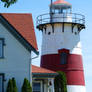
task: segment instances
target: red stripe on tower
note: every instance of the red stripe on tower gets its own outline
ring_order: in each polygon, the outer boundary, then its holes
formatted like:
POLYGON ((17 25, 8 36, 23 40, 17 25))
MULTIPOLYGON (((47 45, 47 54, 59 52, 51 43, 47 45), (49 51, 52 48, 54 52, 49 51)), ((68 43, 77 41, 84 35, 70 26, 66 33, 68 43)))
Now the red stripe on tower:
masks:
POLYGON ((41 67, 43 67, 56 71, 63 71, 61 70, 65 71, 68 70, 66 71, 73 70, 83 70, 82 57, 81 55, 71 54, 68 55, 67 59, 67 63, 62 65, 60 61, 60 54, 50 54, 46 55, 42 55, 41 60, 41 67))
POLYGON ((84 77, 84 72, 82 71, 68 71, 66 72, 67 80, 67 85, 81 85, 85 86, 84 77))

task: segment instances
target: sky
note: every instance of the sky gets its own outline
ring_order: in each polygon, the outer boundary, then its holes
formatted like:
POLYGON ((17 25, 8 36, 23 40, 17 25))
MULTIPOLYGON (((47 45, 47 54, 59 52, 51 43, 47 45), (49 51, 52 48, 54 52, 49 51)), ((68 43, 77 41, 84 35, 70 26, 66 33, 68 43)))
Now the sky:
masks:
MULTIPOLYGON (((81 38, 82 47, 83 59, 84 70, 85 76, 86 88, 86 92, 91 92, 92 88, 91 90, 92 84, 92 60, 91 62, 92 58, 92 30, 91 30, 92 25, 91 21, 92 23, 92 0, 66 0, 73 5, 72 6, 73 13, 77 13, 85 15, 86 21, 86 29, 82 30, 80 34, 81 38)), ((41 53, 41 48, 42 34, 40 30, 39 32, 37 28, 36 30, 36 17, 41 14, 48 13, 49 11, 49 7, 48 7, 50 3, 50 0, 18 0, 16 4, 13 5, 8 8, 4 8, 2 3, 0 3, 0 13, 32 13, 33 17, 34 24, 36 35, 39 51, 40 55, 41 53)), ((39 54, 39 58, 32 61, 32 64, 39 66, 40 64, 40 56, 39 54)))

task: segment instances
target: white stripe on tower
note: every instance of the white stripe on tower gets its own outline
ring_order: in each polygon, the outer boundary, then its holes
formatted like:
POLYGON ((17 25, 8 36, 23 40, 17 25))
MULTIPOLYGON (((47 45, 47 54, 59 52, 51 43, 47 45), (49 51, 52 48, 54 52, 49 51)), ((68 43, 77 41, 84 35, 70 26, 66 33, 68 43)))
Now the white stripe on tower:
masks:
POLYGON ((77 26, 75 26, 73 34, 71 31, 72 31, 71 26, 71 24, 65 24, 64 32, 62 32, 62 24, 55 24, 54 27, 54 34, 52 31, 52 26, 50 25, 47 26, 46 33, 44 29, 43 31, 43 35, 42 33, 43 36, 42 43, 42 55, 51 54, 58 54, 58 50, 61 49, 66 48, 64 49, 69 49, 71 54, 77 54, 81 55, 81 53, 82 55, 81 50, 80 35, 78 34, 78 30, 77 26), (49 31, 51 33, 52 34, 48 35, 49 31), (75 31, 77 33, 75 36, 75 31))
POLYGON ((86 92, 85 86, 73 85, 67 85, 67 91, 70 92, 86 92))

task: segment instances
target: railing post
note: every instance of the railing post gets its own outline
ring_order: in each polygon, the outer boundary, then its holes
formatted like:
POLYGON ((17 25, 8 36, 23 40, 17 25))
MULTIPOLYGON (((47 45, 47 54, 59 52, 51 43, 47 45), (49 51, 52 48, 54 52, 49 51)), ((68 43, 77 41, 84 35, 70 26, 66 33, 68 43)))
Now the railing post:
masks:
POLYGON ((64 21, 64 12, 63 14, 63 23, 64 21))
POLYGON ((75 24, 77 22, 76 19, 76 13, 75 16, 75 24))
POLYGON ((42 23, 42 14, 41 16, 41 25, 42 23))
POLYGON ((37 16, 36 23, 36 27, 38 24, 38 18, 37 16))

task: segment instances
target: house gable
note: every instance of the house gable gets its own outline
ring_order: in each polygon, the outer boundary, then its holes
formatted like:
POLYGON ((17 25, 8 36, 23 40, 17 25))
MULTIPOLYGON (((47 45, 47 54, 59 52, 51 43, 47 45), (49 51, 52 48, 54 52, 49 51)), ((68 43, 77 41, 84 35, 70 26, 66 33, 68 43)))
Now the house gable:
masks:
POLYGON ((37 48, 38 50, 35 36, 34 27, 33 26, 32 15, 30 14, 10 14, 12 13, 8 14, 3 14, 5 13, 1 14, 0 15, 0 19, 1 23, 5 26, 3 27, 6 27, 10 33, 12 33, 13 36, 17 39, 18 39, 19 42, 22 43, 23 46, 30 52, 32 49, 37 55, 38 53, 37 48), (24 24, 22 20, 25 19, 25 18, 27 19, 23 21, 25 22, 24 24), (29 18, 30 21, 28 21, 29 18))

